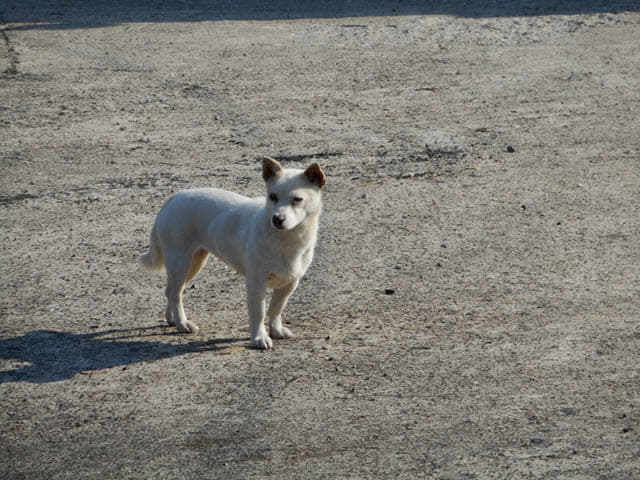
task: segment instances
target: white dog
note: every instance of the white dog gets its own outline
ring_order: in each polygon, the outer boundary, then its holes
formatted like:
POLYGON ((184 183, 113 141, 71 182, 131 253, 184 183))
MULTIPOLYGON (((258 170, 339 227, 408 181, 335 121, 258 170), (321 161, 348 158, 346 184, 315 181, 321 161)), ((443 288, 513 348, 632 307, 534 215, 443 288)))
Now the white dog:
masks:
POLYGON ((203 267, 209 254, 213 254, 245 276, 252 346, 262 349, 273 348, 272 338, 291 338, 292 332, 282 325, 281 314, 289 297, 311 263, 316 239, 319 215, 321 210, 321 191, 327 179, 318 164, 314 163, 305 170, 285 169, 274 159, 266 157, 263 161, 263 177, 266 183, 267 197, 253 199, 215 188, 185 190, 171 197, 159 212, 151 232, 149 251, 140 257, 141 264, 150 271, 160 271, 165 267, 167 274, 167 299, 166 320, 181 332, 197 332, 199 327, 186 319, 182 301, 182 295, 185 284, 191 281, 203 267), (270 323, 271 338, 265 327, 265 300, 267 289, 273 289, 273 296, 267 313, 270 323))

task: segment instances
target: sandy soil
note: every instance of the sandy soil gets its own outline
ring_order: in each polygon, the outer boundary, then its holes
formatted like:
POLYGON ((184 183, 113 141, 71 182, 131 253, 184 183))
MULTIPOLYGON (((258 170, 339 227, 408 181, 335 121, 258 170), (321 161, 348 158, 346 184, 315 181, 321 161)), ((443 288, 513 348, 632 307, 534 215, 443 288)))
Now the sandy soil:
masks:
POLYGON ((0 159, 0 477, 10 479, 154 478, 431 478, 446 479, 525 478, 640 479, 640 6, 637 1, 387 2, 273 2, 130 2, 30 1, 1 3, 0 159), (145 249, 154 214, 171 193, 187 187, 217 186, 249 195, 262 195, 259 159, 266 154, 298 168, 318 160, 328 176, 317 256, 286 311, 286 320, 296 336, 267 353, 250 349, 242 279, 218 262, 212 261, 186 292, 186 313, 202 327, 199 335, 182 335, 163 324, 163 278, 138 269, 134 258, 145 249))

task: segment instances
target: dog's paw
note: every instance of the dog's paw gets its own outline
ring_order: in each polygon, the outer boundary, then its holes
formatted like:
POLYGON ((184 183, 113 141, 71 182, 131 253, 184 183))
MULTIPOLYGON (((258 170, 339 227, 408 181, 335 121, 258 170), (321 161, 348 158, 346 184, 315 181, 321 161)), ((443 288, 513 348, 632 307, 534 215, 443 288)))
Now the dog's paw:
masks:
POLYGON ((195 324, 189 321, 184 320, 184 322, 180 324, 176 324, 177 329, 182 333, 198 333, 199 331, 199 327, 195 324))
POLYGON ((273 340, 265 333, 252 339, 252 346, 255 348, 264 350, 273 348, 273 340))
POLYGON ((281 326, 277 327, 271 327, 271 336, 276 339, 286 339, 291 338, 293 337, 293 333, 288 328, 281 326))

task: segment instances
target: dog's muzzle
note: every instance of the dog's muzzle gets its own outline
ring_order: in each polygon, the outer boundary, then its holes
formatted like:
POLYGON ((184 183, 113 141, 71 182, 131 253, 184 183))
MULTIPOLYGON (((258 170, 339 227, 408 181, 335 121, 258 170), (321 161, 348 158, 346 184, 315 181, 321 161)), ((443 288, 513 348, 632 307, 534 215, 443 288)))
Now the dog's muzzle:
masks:
POLYGON ((286 219, 287 218, 283 215, 279 214, 274 214, 272 217, 272 224, 278 229, 284 229, 284 223, 286 219))

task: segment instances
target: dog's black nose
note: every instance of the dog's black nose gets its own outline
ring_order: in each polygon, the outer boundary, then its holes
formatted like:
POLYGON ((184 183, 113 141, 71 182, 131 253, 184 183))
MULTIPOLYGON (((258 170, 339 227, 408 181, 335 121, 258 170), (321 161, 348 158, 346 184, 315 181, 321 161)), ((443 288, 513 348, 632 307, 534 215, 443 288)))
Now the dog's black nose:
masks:
POLYGON ((284 215, 274 214, 272 218, 272 222, 275 227, 281 229, 279 228, 283 228, 283 225, 286 218, 284 215))

